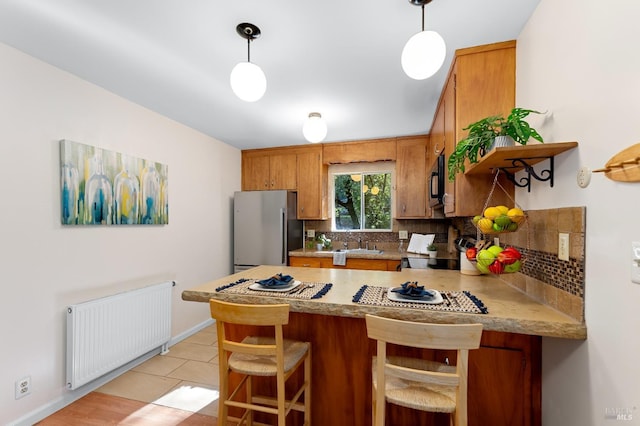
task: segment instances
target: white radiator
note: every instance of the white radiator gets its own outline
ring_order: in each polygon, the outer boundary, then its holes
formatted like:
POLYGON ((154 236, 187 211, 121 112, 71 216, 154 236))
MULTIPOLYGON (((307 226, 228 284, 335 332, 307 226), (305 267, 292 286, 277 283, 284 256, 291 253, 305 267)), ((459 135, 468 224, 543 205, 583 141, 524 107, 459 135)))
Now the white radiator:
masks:
POLYGON ((164 351, 171 335, 171 303, 173 282, 162 283, 70 306, 67 310, 67 388, 75 389, 109 372, 154 349, 163 346, 164 351))

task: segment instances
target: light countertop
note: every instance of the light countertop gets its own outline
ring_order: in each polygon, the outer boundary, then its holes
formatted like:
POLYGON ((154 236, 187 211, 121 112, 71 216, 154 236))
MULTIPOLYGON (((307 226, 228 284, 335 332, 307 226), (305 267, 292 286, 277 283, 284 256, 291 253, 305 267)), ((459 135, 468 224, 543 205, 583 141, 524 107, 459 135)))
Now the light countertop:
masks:
POLYGON ((486 330, 573 339, 587 339, 586 325, 552 308, 537 301, 492 275, 471 276, 462 274, 458 271, 434 269, 404 269, 399 272, 321 268, 288 267, 263 265, 206 283, 183 292, 182 299, 186 301, 207 302, 212 298, 241 303, 289 303, 292 312, 297 312, 345 317, 362 318, 367 313, 414 321, 445 323, 463 323, 478 322, 483 324, 486 330), (395 287, 406 281, 415 281, 429 289, 457 291, 468 291, 481 300, 488 309, 489 314, 477 314, 446 312, 431 310, 365 305, 352 302, 352 297, 363 284, 391 287, 395 287), (288 274, 301 281, 310 282, 333 283, 332 289, 320 299, 296 299, 284 297, 223 293, 216 292, 216 288, 244 278, 262 279, 272 276, 277 273, 288 274))

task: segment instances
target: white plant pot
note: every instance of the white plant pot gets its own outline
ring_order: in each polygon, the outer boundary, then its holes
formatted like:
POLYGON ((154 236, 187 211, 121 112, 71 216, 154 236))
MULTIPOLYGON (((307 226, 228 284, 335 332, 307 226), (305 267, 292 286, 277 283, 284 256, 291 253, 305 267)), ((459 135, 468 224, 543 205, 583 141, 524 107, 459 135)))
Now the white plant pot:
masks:
POLYGON ((435 259, 437 256, 437 250, 433 250, 435 251, 427 251, 427 254, 430 258, 435 259))
POLYGON ((515 141, 509 136, 496 136, 494 140, 493 144, 490 146, 489 151, 496 147, 510 147, 515 146, 515 141))

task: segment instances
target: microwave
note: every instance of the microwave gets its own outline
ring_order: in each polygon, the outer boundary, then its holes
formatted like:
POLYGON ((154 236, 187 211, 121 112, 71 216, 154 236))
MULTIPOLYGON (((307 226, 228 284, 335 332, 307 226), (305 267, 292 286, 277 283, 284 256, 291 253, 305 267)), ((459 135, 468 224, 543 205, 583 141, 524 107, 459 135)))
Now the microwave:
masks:
POLYGON ((431 170, 429 180, 429 205, 431 208, 435 208, 443 206, 445 190, 445 180, 447 176, 445 164, 445 155, 441 153, 438 156, 431 170))

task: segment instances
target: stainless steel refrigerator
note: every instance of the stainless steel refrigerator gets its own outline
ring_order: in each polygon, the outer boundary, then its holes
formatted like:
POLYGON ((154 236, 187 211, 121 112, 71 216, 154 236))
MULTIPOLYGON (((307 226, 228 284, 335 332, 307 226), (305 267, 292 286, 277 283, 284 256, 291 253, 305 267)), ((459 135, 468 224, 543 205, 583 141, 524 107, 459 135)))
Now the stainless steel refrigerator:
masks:
POLYGON ((240 191, 234 193, 234 273, 262 264, 277 265, 288 265, 288 251, 301 248, 303 244, 303 222, 295 218, 297 214, 296 207, 297 193, 282 190, 280 191, 240 191))

